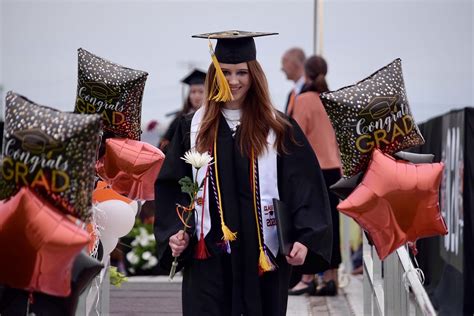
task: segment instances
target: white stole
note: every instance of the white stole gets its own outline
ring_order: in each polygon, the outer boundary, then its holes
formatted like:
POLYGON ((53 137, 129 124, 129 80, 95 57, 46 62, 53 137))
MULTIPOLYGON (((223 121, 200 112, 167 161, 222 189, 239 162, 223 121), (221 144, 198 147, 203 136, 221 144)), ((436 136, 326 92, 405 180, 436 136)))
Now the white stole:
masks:
MULTIPOLYGON (((278 184, 277 161, 277 153, 274 145, 276 140, 275 134, 271 129, 267 138, 267 149, 258 159, 259 186, 262 224, 264 243, 276 258, 279 247, 275 214, 273 207, 273 198, 279 199, 278 184)), ((209 233, 211 226, 209 210, 209 199, 214 193, 207 182, 206 194, 203 205, 199 205, 195 204, 195 215, 196 231, 198 239, 200 239, 202 214, 202 207, 204 207, 204 213, 203 232, 205 237, 209 233)), ((195 149, 196 143, 196 139, 205 111, 203 106, 195 112, 191 122, 190 137, 190 148, 195 149)), ((208 166, 204 166, 199 171, 197 178, 198 183, 201 183, 205 176, 208 166)), ((203 190, 199 190, 198 198, 202 198, 203 190)), ((196 169, 193 167, 193 177, 196 177, 196 169)), ((256 225, 255 221, 254 223, 247 223, 256 225)))

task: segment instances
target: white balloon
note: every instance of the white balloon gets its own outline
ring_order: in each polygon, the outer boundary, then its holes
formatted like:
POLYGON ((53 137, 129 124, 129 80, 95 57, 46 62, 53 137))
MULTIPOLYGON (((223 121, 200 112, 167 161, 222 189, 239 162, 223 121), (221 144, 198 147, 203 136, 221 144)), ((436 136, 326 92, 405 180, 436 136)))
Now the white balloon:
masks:
POLYGON ((128 204, 132 207, 132 208, 134 211, 136 217, 139 207, 139 201, 133 200, 133 201, 128 204))
POLYGON ((103 258, 107 258, 109 255, 115 248, 119 240, 120 239, 108 236, 101 236, 100 239, 102 244, 103 250, 103 258))
POLYGON ((126 235, 130 232, 134 225, 135 221, 135 212, 131 206, 125 202, 120 200, 109 200, 98 203, 96 206, 102 213, 97 219, 97 224, 102 227, 101 232, 101 236, 108 236, 117 238, 122 237, 126 235))

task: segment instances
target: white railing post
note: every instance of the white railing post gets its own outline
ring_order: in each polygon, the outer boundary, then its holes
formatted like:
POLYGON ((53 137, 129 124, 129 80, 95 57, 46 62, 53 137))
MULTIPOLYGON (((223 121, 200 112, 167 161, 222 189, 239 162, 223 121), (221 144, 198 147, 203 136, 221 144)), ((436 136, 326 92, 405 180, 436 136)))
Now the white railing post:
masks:
POLYGON ((364 315, 372 315, 373 313, 372 307, 374 303, 373 300, 373 294, 371 282, 372 282, 373 276, 372 261, 370 253, 370 248, 366 245, 367 241, 364 237, 363 244, 363 276, 364 274, 363 281, 363 305, 364 315))
POLYGON ((418 274, 412 263, 408 253, 405 247, 401 247, 397 249, 396 253, 400 261, 400 265, 403 267, 404 273, 404 278, 403 282, 407 284, 411 289, 413 293, 414 299, 416 303, 417 314, 421 312, 421 315, 433 316, 437 314, 421 282, 418 274))
POLYGON ((415 310, 416 315, 434 316, 436 313, 426 292, 421 282, 417 271, 414 267, 406 248, 404 246, 399 248, 384 260, 383 262, 379 260, 374 247, 370 247, 364 235, 363 252, 364 281, 363 285, 364 297, 364 315, 377 315, 388 316, 411 315, 410 310, 415 310))
POLYGON ((363 295, 364 299, 364 315, 383 315, 383 286, 381 283, 381 265, 376 254, 371 253, 376 251, 368 245, 367 239, 364 236, 363 243, 363 256, 364 278, 364 291, 363 295))

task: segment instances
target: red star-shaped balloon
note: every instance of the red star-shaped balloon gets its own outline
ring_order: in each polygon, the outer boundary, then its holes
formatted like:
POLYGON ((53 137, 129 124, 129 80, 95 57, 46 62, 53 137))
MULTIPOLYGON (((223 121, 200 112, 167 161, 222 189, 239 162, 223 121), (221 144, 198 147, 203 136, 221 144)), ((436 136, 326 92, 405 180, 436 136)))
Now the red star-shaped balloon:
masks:
POLYGON ((431 163, 415 164, 403 161, 398 161, 377 149, 373 153, 372 159, 362 181, 347 199, 341 202, 337 207, 340 211, 356 220, 362 228, 368 232, 376 248, 378 255, 382 260, 392 252, 409 241, 413 242, 420 238, 443 234, 447 234, 447 229, 439 208, 439 189, 444 165, 440 163, 431 163))
POLYGON ((1 260, 0 283, 10 287, 40 292, 57 296, 69 296, 71 289, 71 272, 73 263, 76 256, 89 241, 88 233, 72 222, 64 215, 58 212, 27 188, 22 188, 11 200, 0 202, 0 256, 1 260))
POLYGON ((146 200, 154 200, 154 183, 158 175, 164 160, 164 155, 160 150, 153 146, 144 142, 127 139, 112 138, 106 140, 106 151, 104 156, 97 162, 96 169, 100 177, 110 185, 112 189, 119 193, 124 195, 131 199, 146 200))

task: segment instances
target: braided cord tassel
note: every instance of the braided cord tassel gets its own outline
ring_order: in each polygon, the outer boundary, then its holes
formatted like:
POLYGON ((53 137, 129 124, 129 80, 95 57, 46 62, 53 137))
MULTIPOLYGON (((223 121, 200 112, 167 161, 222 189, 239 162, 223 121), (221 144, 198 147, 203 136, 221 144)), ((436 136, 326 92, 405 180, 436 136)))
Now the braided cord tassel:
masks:
POLYGON ((220 188, 218 172, 217 147, 217 134, 218 128, 216 128, 214 143, 213 153, 215 172, 215 185, 213 177, 210 178, 213 184, 214 189, 214 193, 216 196, 217 206, 219 211, 221 223, 221 227, 223 235, 223 240, 228 241, 235 241, 237 237, 237 233, 230 230, 225 223, 224 218, 223 212, 221 195, 220 188))
POLYGON ((256 160, 253 148, 252 147, 251 156, 251 171, 252 173, 250 178, 252 187, 254 207, 254 211, 256 222, 258 240, 260 253, 259 254, 259 270, 260 274, 270 271, 274 271, 276 268, 274 264, 271 261, 267 253, 266 248, 264 244, 264 238, 263 233, 261 213, 260 200, 257 196, 259 196, 257 189, 258 184, 257 171, 258 166, 256 160))

